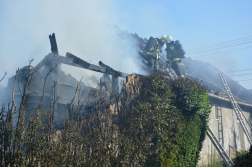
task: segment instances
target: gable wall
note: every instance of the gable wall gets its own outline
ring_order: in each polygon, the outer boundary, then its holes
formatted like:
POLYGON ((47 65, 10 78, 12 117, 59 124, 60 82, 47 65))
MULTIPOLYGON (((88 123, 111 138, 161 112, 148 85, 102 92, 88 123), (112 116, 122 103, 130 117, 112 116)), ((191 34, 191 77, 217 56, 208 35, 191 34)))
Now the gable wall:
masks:
MULTIPOLYGON (((214 133, 218 140, 220 136, 221 138, 221 133, 218 134, 218 130, 221 130, 221 119, 216 119, 217 117, 217 111, 216 113, 217 106, 220 106, 222 114, 223 137, 224 141, 224 148, 225 150, 231 158, 235 156, 237 152, 233 150, 230 146, 234 147, 235 149, 239 151, 244 150, 248 150, 249 148, 249 143, 246 136, 243 131, 242 127, 241 127, 234 110, 233 109, 230 102, 225 101, 214 98, 210 98, 212 106, 209 124, 214 133)), ((214 146, 211 142, 209 138, 206 136, 201 153, 201 160, 199 160, 198 165, 206 165, 209 163, 211 163, 211 159, 216 158, 214 159, 220 160, 220 157, 214 146)), ((243 112, 246 118, 250 121, 251 119, 252 107, 244 106, 240 105, 241 109, 245 112, 243 112)), ((250 132, 252 131, 251 130, 247 124, 247 129, 248 127, 250 132)))

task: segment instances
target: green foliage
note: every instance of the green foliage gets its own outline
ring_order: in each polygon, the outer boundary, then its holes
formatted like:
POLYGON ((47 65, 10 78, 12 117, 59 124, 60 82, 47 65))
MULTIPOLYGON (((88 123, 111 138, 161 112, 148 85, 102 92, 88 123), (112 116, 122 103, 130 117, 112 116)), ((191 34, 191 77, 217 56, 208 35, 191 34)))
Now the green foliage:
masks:
POLYGON ((131 158, 128 162, 134 162, 140 166, 196 166, 196 165, 203 142, 205 138, 206 126, 208 122, 210 110, 210 105, 208 96, 205 90, 198 82, 187 79, 180 79, 173 81, 164 79, 160 74, 153 74, 151 75, 140 79, 142 90, 141 88, 140 97, 136 102, 132 104, 132 108, 127 116, 120 121, 119 128, 123 138, 128 139, 124 147, 131 158), (134 146, 132 147, 127 147, 127 145, 134 146), (134 150, 136 147, 138 151, 134 150))
POLYGON ((244 167, 251 166, 252 162, 252 147, 251 145, 249 151, 239 152, 235 159, 233 161, 235 165, 235 166, 240 167, 244 167))
POLYGON ((22 114, 23 110, 18 114, 19 122, 14 125, 12 118, 14 114, 11 108, 6 114, 2 109, 0 120, 0 132, 3 137, 0 138, 1 146, 1 165, 20 166, 125 166, 196 166, 202 144, 205 138, 206 126, 208 122, 210 110, 210 105, 208 96, 204 88, 198 82, 187 79, 178 79, 174 81, 165 78, 158 74, 152 74, 145 77, 141 77, 138 86, 141 87, 139 96, 133 95, 118 95, 110 98, 116 98, 117 114, 108 109, 108 104, 103 101, 95 101, 99 105, 94 107, 95 112, 82 115, 78 111, 71 111, 71 116, 65 121, 63 126, 58 134, 57 129, 52 130, 52 116, 54 111, 45 111, 40 108, 35 110, 32 118, 24 119, 22 114), (50 122, 46 126, 45 122, 50 122))
POLYGON ((210 108, 211 108, 208 95, 207 94, 204 87, 201 86, 198 82, 188 79, 179 79, 171 82, 171 91, 173 95, 173 101, 172 105, 175 106, 175 110, 179 110, 178 111, 183 114, 179 116, 180 121, 178 121, 177 130, 178 128, 177 139, 177 150, 178 156, 176 157, 176 161, 175 166, 195 166, 199 157, 199 154, 202 147, 203 142, 205 138, 206 128, 209 120, 210 108))

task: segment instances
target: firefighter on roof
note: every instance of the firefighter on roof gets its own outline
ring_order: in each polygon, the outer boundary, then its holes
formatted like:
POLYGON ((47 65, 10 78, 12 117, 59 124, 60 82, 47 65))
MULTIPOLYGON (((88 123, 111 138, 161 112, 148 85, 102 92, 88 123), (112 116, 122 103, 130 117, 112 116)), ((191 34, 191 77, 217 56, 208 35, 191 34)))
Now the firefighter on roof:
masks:
POLYGON ((154 70, 158 70, 159 69, 159 65, 158 62, 160 58, 159 52, 162 52, 162 47, 163 47, 165 43, 169 42, 171 40, 169 35, 167 36, 168 35, 163 35, 160 37, 156 38, 150 37, 147 43, 145 48, 146 54, 152 56, 152 63, 153 61, 152 67, 154 70))
MULTIPOLYGON (((185 52, 183 48, 182 47, 181 43, 177 40, 178 41, 171 41, 168 43, 166 43, 167 47, 166 50, 167 54, 166 67, 168 67, 168 65, 171 65, 172 68, 176 73, 178 77, 184 78, 184 76, 180 68, 180 64, 182 59, 185 58, 185 52)), ((172 39, 171 36, 170 38, 172 39)))

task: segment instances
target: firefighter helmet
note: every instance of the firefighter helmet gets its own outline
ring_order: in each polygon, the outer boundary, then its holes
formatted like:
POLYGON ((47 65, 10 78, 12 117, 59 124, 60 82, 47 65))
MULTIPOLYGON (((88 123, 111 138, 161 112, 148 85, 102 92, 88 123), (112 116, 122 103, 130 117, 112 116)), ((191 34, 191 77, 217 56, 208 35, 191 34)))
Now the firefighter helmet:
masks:
POLYGON ((163 35, 159 38, 164 42, 168 42, 172 40, 172 37, 169 35, 163 35))

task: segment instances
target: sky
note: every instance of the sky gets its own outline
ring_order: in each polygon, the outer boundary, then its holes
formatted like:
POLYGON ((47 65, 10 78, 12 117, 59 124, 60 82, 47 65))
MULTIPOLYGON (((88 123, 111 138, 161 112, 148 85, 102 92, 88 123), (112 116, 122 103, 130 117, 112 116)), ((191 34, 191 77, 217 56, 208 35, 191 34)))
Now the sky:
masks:
MULTIPOLYGON (((251 74, 252 70, 233 72, 228 72, 247 69, 252 69, 251 62, 252 40, 239 43, 239 39, 252 36, 252 22, 251 24, 252 13, 251 9, 252 1, 246 0, 234 1, 236 0, 192 0, 188 1, 182 0, 175 1, 165 0, 94 0, 90 1, 72 0, 42 0, 32 1, 26 0, 18 1, 8 0, 10 1, 0 0, 0 79, 7 71, 7 76, 0 84, 6 87, 9 78, 15 74, 15 70, 28 64, 30 59, 34 59, 33 66, 40 62, 50 52, 49 34, 55 33, 58 46, 59 54, 64 56, 66 52, 70 52, 87 61, 98 65, 98 61, 100 60, 117 70, 129 73, 134 72, 138 73, 140 72, 134 61, 134 54, 129 57, 124 56, 126 50, 117 46, 116 38, 110 26, 116 25, 121 29, 126 30, 131 33, 137 33, 140 37, 147 38, 151 36, 171 35, 174 40, 180 40, 186 52, 186 56, 198 61, 208 62, 229 76, 247 89, 252 89, 252 80, 248 81, 240 81, 245 80, 252 79, 252 75, 236 76, 233 75, 251 74), (234 44, 230 45, 219 44, 228 41, 233 41, 234 44), (218 44, 213 47, 209 45, 218 44), (200 47, 206 47, 201 50, 200 47)), ((89 71, 64 65, 62 69, 78 79, 83 75, 87 79, 95 74, 89 71)), ((99 78, 99 74, 94 75, 99 78)))

